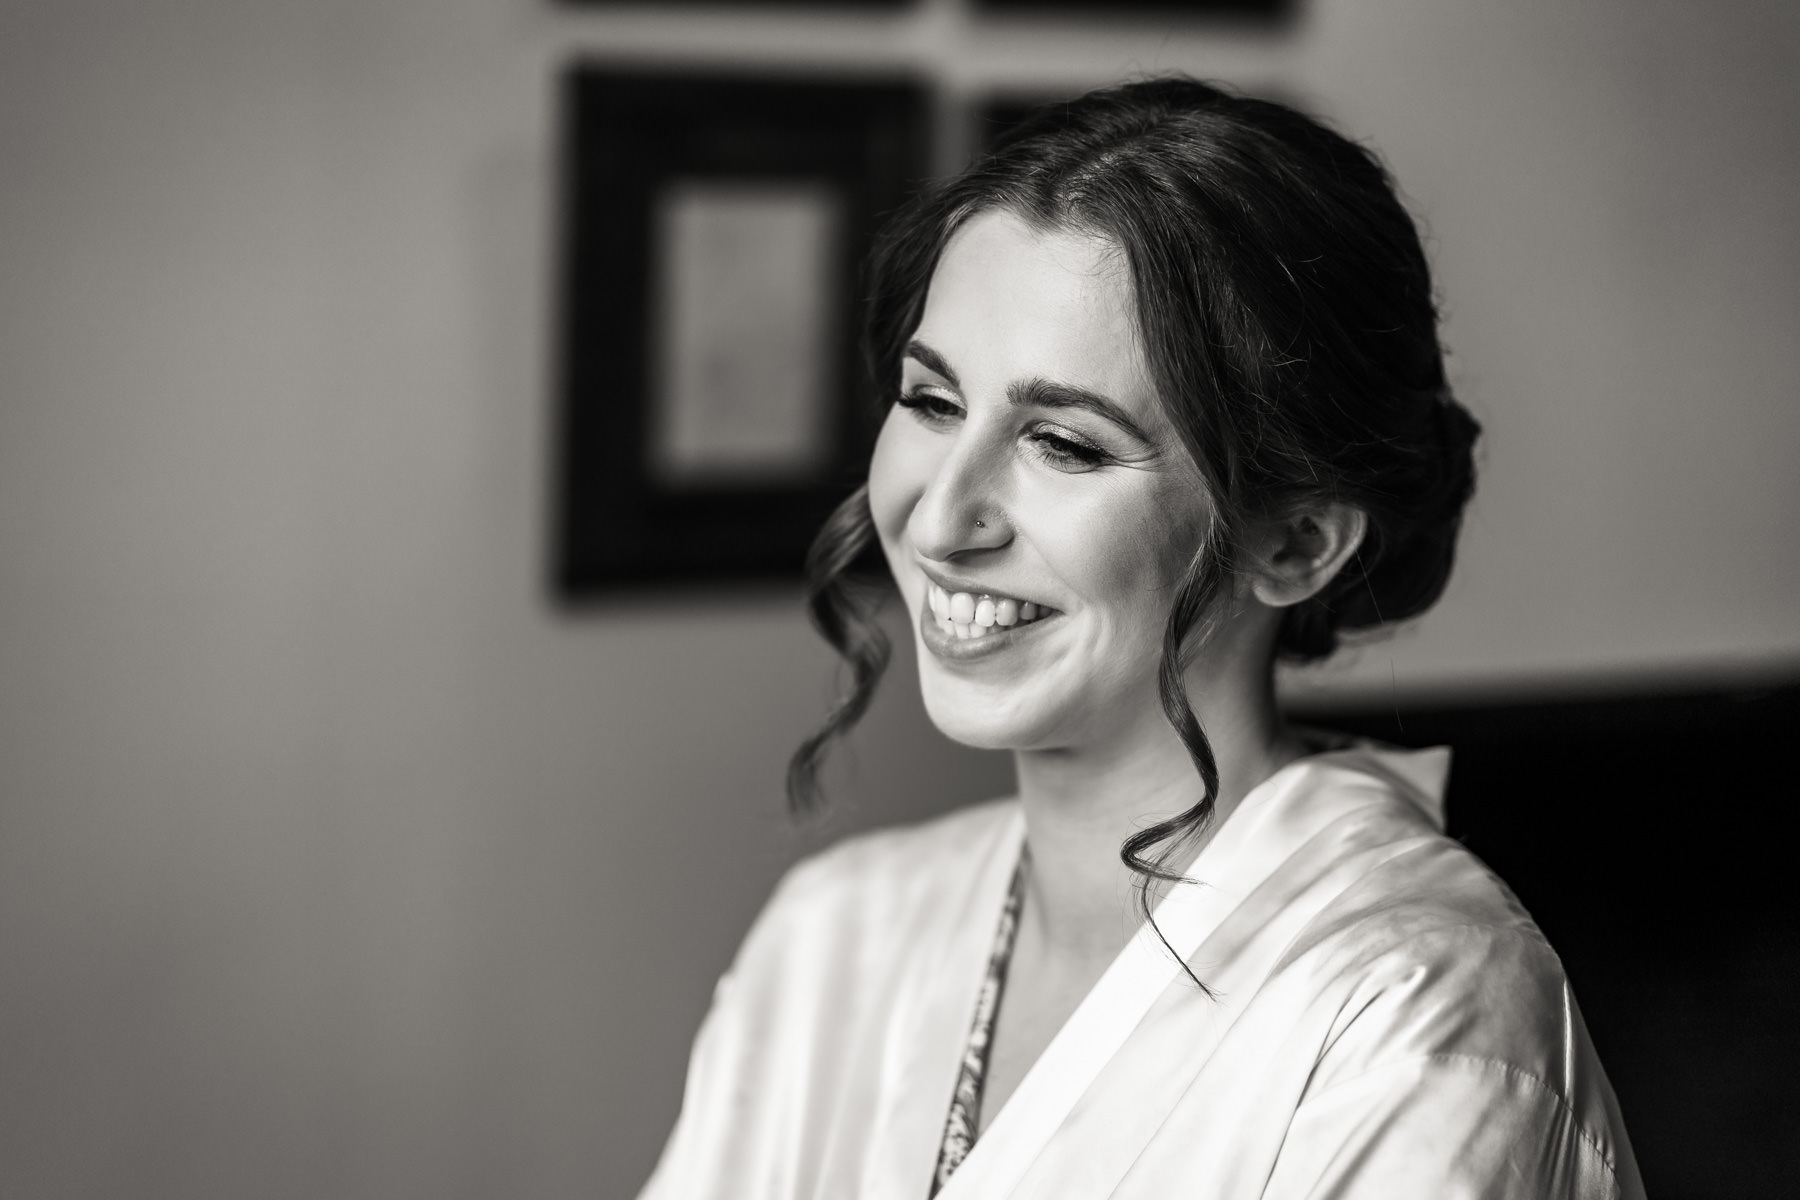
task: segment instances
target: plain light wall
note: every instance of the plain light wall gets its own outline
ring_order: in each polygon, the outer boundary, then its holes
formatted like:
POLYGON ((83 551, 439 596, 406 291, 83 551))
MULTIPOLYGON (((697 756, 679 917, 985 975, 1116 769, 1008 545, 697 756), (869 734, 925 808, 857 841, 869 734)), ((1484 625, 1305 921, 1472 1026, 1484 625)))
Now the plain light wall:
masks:
POLYGON ((715 978, 782 865, 839 830, 926 813, 1007 786, 1006 762, 945 747, 918 713, 906 654, 837 782, 844 808, 826 829, 794 832, 782 820, 780 765, 829 695, 831 663, 783 591, 555 611, 543 592, 554 270, 554 73, 578 52, 625 61, 913 64, 957 93, 1093 83, 1140 70, 1183 69, 1284 90, 1382 148, 1430 229, 1462 395, 1488 426, 1487 466, 1456 585, 1436 615, 1327 677, 1350 694, 1753 669, 1800 655, 1795 314, 1800 311, 1800 11, 1784 0, 1724 4, 1317 0, 1289 33, 976 22, 946 0, 890 16, 563 9, 535 0, 166 0, 150 4, 0 0, 0 1195, 390 1197, 629 1195, 647 1171, 676 1111, 686 1047, 715 978))

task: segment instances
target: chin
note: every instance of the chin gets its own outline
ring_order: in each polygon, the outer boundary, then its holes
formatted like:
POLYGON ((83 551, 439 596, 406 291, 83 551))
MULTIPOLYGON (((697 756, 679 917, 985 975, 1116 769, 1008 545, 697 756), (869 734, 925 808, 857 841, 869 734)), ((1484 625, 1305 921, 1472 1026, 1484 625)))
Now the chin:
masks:
POLYGON ((1028 750, 1058 743, 1057 730, 1062 724, 1053 706, 1041 702, 1021 706, 1015 699, 928 672, 921 673, 921 693, 926 711, 934 726, 947 738, 972 748, 990 750, 1028 750))
POLYGON ((971 748, 986 750, 1014 750, 1020 748, 1019 741, 1007 723, 975 717, 954 706, 936 705, 927 700, 926 711, 933 725, 948 739, 971 748))

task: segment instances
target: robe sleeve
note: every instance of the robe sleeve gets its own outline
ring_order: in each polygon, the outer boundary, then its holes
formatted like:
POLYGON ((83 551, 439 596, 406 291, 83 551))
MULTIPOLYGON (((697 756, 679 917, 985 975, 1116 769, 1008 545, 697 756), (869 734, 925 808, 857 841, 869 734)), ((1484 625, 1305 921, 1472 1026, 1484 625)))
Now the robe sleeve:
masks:
POLYGON ((816 913, 830 913, 829 895, 843 871, 834 865, 843 855, 828 853, 795 865, 783 878, 750 929, 731 966, 715 986, 712 1002, 693 1043, 679 1117, 639 1200, 707 1200, 784 1194, 801 1150, 787 1100, 806 1083, 812 1030, 806 1009, 806 969, 831 959, 817 948, 816 913))

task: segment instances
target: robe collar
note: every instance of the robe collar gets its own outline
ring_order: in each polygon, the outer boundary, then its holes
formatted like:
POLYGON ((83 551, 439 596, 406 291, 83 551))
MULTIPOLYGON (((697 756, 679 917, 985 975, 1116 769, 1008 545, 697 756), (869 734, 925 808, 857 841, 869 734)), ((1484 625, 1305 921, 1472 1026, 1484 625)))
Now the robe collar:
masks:
MULTIPOLYGON (((1182 965, 1256 888, 1270 878, 1315 834, 1357 807, 1405 798, 1441 833, 1449 748, 1409 751, 1359 744, 1291 762, 1252 790, 1183 873, 1193 882, 1171 887, 1154 912, 1167 948, 1147 924, 1139 929, 1053 1039, 940 1193, 939 1200, 990 1200, 1010 1194, 1081 1098, 1161 996, 1178 981, 1182 965)), ((862 1193, 874 1200, 921 1200, 926 1192, 994 927, 1025 835, 1022 814, 1015 808, 968 888, 955 934, 923 968, 909 1018, 894 1025, 902 1039, 886 1123, 876 1134, 862 1193)), ((1261 980, 1237 977, 1232 992, 1247 996, 1261 980)), ((1220 1022, 1231 1014, 1221 1005, 1220 1022)))

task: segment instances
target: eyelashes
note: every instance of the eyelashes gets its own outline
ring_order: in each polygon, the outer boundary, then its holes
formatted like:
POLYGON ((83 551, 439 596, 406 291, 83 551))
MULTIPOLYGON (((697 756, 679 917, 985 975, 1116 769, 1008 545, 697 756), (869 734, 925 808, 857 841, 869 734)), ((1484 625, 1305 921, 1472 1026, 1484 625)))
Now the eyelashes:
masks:
MULTIPOLYGON (((1106 464, 1112 458, 1103 448, 1074 434, 1062 426, 1041 422, 1032 424, 1024 433, 1025 442, 1034 456, 1058 469, 1074 471, 1092 469, 1106 464)), ((961 419, 964 410, 961 405, 936 392, 921 389, 901 392, 895 401, 928 428, 943 429, 961 419)))
POLYGON ((1089 468, 1100 466, 1108 460, 1109 456, 1099 448, 1044 430, 1031 432, 1029 438, 1039 454, 1054 465, 1068 468, 1072 467, 1089 468))
POLYGON ((897 399, 899 405, 912 411, 919 419, 928 423, 945 423, 962 414, 961 406, 934 392, 919 390, 901 392, 897 399))

